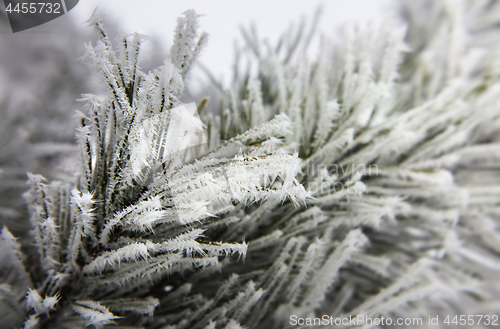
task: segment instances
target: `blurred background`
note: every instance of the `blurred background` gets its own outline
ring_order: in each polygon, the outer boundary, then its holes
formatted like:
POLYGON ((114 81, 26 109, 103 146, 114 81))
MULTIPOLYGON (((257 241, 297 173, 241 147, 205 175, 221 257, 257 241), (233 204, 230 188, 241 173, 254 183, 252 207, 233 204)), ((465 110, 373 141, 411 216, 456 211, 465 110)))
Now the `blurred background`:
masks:
POLYGON ((209 68, 218 77, 224 74, 224 81, 229 82, 231 65, 234 54, 234 41, 241 38, 240 25, 248 26, 252 21, 258 27, 258 34, 261 39, 269 39, 273 45, 283 32, 293 27, 297 28, 303 18, 312 18, 316 8, 321 7, 321 18, 318 24, 319 29, 330 33, 335 29, 347 22, 357 22, 364 23, 369 21, 378 22, 382 20, 396 8, 393 0, 353 0, 349 1, 335 0, 314 0, 310 1, 296 0, 265 0, 243 1, 215 0, 194 0, 172 1, 150 0, 140 2, 136 0, 82 0, 78 6, 68 14, 75 23, 84 22, 91 15, 93 10, 97 7, 97 12, 116 22, 119 27, 128 32, 138 32, 151 37, 157 44, 152 43, 145 45, 144 51, 148 54, 161 48, 166 50, 170 47, 177 18, 186 10, 191 8, 203 16, 199 20, 201 29, 209 33, 209 42, 200 61, 209 68))

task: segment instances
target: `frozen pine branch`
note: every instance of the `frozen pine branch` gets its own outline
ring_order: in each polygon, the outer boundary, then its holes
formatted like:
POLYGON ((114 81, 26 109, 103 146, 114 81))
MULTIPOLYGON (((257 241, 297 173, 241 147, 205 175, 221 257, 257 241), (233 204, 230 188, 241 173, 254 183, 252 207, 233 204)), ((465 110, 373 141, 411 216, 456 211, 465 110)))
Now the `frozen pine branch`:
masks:
MULTIPOLYGON (((204 234, 212 221, 223 221, 228 213, 236 214, 253 204, 277 197, 282 201, 305 202, 308 194, 295 178, 300 171, 300 161, 297 156, 286 154, 252 157, 241 154, 218 159, 191 147, 206 144, 204 125, 192 104, 184 106, 178 102, 184 88, 183 79, 203 46, 206 35, 195 41, 197 14, 189 10, 179 22, 171 60, 153 72, 144 73, 139 70, 138 56, 141 40, 139 35, 119 35, 117 51, 100 20, 93 16, 89 22, 101 36, 96 44, 87 46, 86 59, 105 83, 107 89, 100 95, 84 95, 85 109, 79 116, 78 140, 81 152, 78 182, 72 187, 58 182, 48 183, 42 176, 29 174, 30 190, 24 194, 30 210, 35 243, 41 267, 36 273, 35 289, 27 289, 25 327, 46 326, 53 322, 49 315, 55 310, 72 316, 56 318, 56 325, 63 326, 78 322, 99 327, 118 322, 125 324, 132 319, 139 324, 151 321, 146 317, 132 318, 130 312, 151 316, 158 305, 157 299, 143 299, 141 291, 171 277, 201 270, 211 274, 210 266, 219 269, 233 262, 244 262, 248 245, 241 239, 218 239, 204 234), (118 316, 112 312, 122 313, 126 316, 118 316)), ((261 127, 236 139, 239 143, 259 145, 263 136, 283 137, 286 132, 287 117, 280 117, 270 123, 262 123, 261 127)), ((4 228, 2 249, 8 250, 19 274, 25 275, 20 249, 8 231, 4 228)), ((251 291, 255 296, 242 299, 243 309, 234 315, 236 319, 243 320, 264 290, 251 291)), ((26 290, 32 282, 24 282, 26 290)))
POLYGON ((498 5, 478 0, 458 1, 401 2, 407 27, 389 19, 378 27, 344 29, 338 42, 323 33, 316 58, 309 59, 307 50, 316 31, 316 21, 309 28, 305 22, 282 37, 279 45, 260 41, 255 27, 242 31, 248 50, 238 54, 258 70, 239 72, 235 62, 234 82, 228 91, 219 82, 220 97, 214 114, 181 102, 187 76, 207 39, 206 34, 197 35, 198 15, 190 9, 178 21, 170 57, 154 72, 142 73, 139 63, 141 35, 119 35, 115 47, 98 17, 90 20, 100 37, 96 44, 87 46, 87 59, 106 86, 100 95, 84 95, 77 136, 81 152, 76 184, 48 182, 41 176, 29 174, 28 202, 34 244, 32 257, 41 265, 27 263, 20 245, 5 227, 2 231, 1 254, 9 271, 2 272, 1 302, 25 317, 24 327, 110 326, 185 328, 290 328, 290 315, 313 318, 322 314, 341 317, 362 315, 390 317, 492 313, 497 309, 500 287, 498 283, 498 173, 500 117, 498 98, 498 39, 496 33, 498 5), (19 303, 6 302, 9 296, 17 296, 19 303))

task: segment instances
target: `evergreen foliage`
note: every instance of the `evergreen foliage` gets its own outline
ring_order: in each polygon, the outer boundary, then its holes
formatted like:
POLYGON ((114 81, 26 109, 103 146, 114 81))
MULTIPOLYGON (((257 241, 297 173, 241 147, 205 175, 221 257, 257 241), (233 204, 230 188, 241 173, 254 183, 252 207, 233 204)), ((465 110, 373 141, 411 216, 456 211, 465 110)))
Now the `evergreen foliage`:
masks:
POLYGON ((241 73, 236 62, 232 88, 226 89, 214 80, 221 93, 216 114, 180 101, 189 72, 208 37, 197 32, 197 14, 190 9, 179 19, 170 57, 156 71, 144 73, 139 69, 138 56, 142 39, 139 34, 119 36, 114 47, 99 18, 90 19, 101 39, 88 47, 86 57, 108 88, 104 94, 84 96, 85 112, 80 113, 78 139, 81 152, 77 183, 46 182, 42 176, 29 174, 30 189, 25 195, 30 212, 37 263, 27 263, 15 238, 4 226, 1 236, 2 278, 0 297, 5 304, 25 319, 24 328, 106 327, 193 328, 289 328, 291 314, 301 318, 353 316, 423 318, 425 325, 428 315, 495 314, 499 305, 499 193, 500 124, 498 38, 496 34, 500 3, 485 1, 407 1, 401 6, 409 24, 407 29, 389 20, 376 29, 344 29, 342 41, 336 43, 323 34, 316 60, 308 61, 307 50, 316 27, 292 29, 275 45, 260 42, 255 29, 244 31, 249 67, 257 65, 256 75, 251 69, 241 73))

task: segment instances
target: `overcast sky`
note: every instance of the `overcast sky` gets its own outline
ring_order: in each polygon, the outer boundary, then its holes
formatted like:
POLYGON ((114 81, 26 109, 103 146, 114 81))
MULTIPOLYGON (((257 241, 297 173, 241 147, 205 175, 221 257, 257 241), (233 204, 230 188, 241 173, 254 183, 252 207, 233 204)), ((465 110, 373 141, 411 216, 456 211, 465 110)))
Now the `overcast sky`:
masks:
POLYGON ((78 4, 69 14, 77 24, 87 20, 97 5, 99 14, 105 14, 117 22, 121 28, 127 32, 135 32, 160 38, 166 50, 171 44, 177 17, 186 10, 193 8, 197 13, 205 15, 199 19, 201 29, 209 33, 209 42, 201 57, 201 61, 215 73, 219 76, 224 73, 226 82, 229 78, 229 72, 233 58, 233 48, 234 40, 240 37, 239 25, 248 26, 252 20, 256 23, 260 38, 268 38, 272 41, 277 40, 279 35, 288 28, 292 22, 298 22, 302 16, 310 19, 319 5, 323 3, 323 12, 319 27, 326 32, 333 33, 334 29, 347 22, 356 22, 365 23, 369 21, 379 22, 390 13, 394 6, 394 0, 332 0, 328 1, 314 0, 309 1, 301 0, 255 0, 249 1, 231 0, 87 0, 81 0, 78 4))

